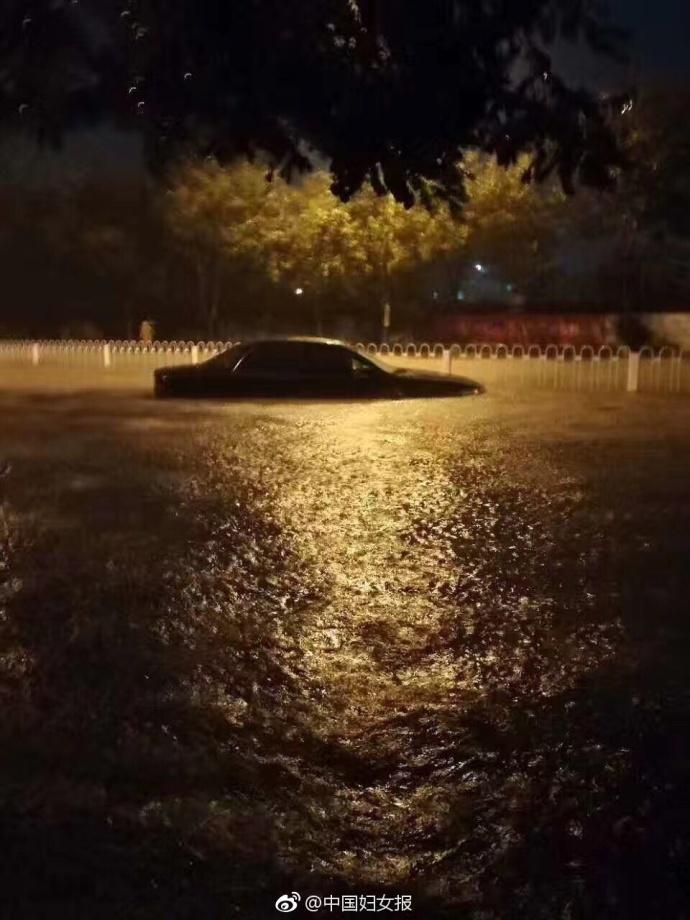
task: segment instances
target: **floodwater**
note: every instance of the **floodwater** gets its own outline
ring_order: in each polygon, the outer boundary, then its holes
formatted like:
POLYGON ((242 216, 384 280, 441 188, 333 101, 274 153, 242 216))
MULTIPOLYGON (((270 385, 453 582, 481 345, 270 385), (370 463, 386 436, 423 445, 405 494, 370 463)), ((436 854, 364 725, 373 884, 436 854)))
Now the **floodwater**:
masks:
POLYGON ((690 723, 689 645, 690 404, 683 399, 559 394, 360 404, 157 402, 135 389, 82 388, 9 388, 0 398, 0 458, 12 466, 0 480, 0 783, 1 901, 13 917, 272 917, 278 895, 409 894, 419 918, 681 918, 689 916, 690 723))

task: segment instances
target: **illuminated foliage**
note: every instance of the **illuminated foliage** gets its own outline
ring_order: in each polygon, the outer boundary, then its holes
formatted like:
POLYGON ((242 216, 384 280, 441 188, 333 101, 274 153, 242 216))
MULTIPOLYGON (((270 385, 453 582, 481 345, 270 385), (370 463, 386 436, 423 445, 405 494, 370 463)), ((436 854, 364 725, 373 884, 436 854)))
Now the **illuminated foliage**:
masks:
POLYGON ((516 287, 522 290, 533 289, 556 269, 554 258, 562 225, 568 221, 571 201, 555 183, 538 186, 521 181, 528 164, 526 155, 513 168, 505 169, 489 158, 473 153, 467 157, 465 165, 470 177, 467 181, 468 200, 463 216, 467 229, 467 242, 464 254, 469 263, 480 262, 499 267, 503 276, 510 279, 516 287))
POLYGON ((195 279, 196 295, 196 311, 209 335, 215 335, 222 310, 228 303, 234 274, 252 271, 253 240, 258 239, 258 227, 266 229, 266 219, 270 213, 277 189, 266 182, 263 171, 246 163, 237 165, 231 170, 222 169, 214 160, 202 163, 190 162, 175 170, 169 189, 164 197, 164 217, 179 257, 189 268, 195 279))
POLYGON ((200 304, 207 321, 217 319, 224 277, 227 281, 228 266, 266 273, 287 292, 299 287, 316 311, 318 299, 335 290, 354 292, 368 286, 379 303, 390 297, 390 281, 397 271, 426 262, 461 246, 467 230, 453 218, 445 204, 431 210, 418 206, 408 209, 388 196, 378 196, 370 189, 364 189, 345 204, 332 195, 328 175, 317 171, 300 184, 290 185, 277 176, 268 184, 261 166, 241 163, 225 170, 215 162, 191 163, 177 172, 168 196, 167 217, 181 248, 181 254, 192 263, 199 279, 200 304))

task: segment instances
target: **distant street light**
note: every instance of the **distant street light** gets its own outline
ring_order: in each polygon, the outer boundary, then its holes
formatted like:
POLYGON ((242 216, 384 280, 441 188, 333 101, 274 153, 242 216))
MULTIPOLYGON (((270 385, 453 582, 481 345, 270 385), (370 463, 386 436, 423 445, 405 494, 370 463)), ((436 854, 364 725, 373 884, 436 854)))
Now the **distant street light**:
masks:
POLYGON ((485 270, 483 265, 480 263, 476 263, 475 265, 475 269, 479 272, 481 273, 482 272, 485 270))
POLYGON ((303 290, 301 287, 297 287, 294 293, 298 296, 302 295, 303 294, 303 290))

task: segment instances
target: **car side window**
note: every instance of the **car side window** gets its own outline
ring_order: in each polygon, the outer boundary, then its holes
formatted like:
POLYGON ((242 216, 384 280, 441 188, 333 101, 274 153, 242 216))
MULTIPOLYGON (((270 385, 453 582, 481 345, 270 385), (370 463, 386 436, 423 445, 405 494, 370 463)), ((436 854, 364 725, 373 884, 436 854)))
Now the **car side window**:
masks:
POLYGON ((236 365, 244 351, 243 347, 237 345, 221 352, 206 362, 207 365, 215 369, 226 369, 231 370, 236 365))
POLYGON ((352 375, 351 355, 348 351, 335 345, 329 345, 314 343, 305 343, 303 355, 302 366, 305 373, 309 375, 329 376, 334 375, 352 375))
POLYGON ((371 364, 353 355, 352 358, 352 369, 355 374, 365 374, 372 373, 375 369, 371 364))
POLYGON ((288 342, 274 343, 269 342, 256 345, 248 350, 235 369, 237 376, 291 376, 318 377, 345 376, 349 377, 371 375, 375 370, 370 363, 359 359, 353 352, 341 346, 307 342, 288 342))
POLYGON ((235 373, 242 376, 277 376, 294 373, 300 362, 300 349, 291 343, 266 343, 252 347, 236 368, 235 373))

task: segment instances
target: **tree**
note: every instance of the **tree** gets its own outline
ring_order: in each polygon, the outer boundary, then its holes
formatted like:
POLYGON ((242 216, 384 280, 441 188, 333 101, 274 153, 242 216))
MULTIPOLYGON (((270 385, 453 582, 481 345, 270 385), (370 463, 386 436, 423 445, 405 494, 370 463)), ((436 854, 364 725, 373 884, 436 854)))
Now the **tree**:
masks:
POLYGON ((687 303, 690 292, 690 178, 687 171, 690 158, 690 93, 686 90, 672 89, 646 91, 635 102, 631 100, 621 113, 617 128, 623 148, 628 151, 631 167, 621 178, 615 209, 607 215, 607 224, 612 227, 627 270, 623 294, 625 303, 649 309, 650 302, 662 302, 666 308, 678 305, 680 297, 687 303))
POLYGON ((287 291, 299 291, 311 312, 316 333, 323 333, 322 304, 336 293, 352 293, 358 278, 366 271, 365 254, 358 245, 355 226, 346 207, 333 197, 329 189, 329 180, 325 173, 318 171, 297 187, 289 186, 279 178, 274 179, 275 192, 271 207, 259 215, 253 229, 254 236, 247 244, 254 247, 255 259, 267 267, 271 277, 287 291))
POLYGON ((380 312, 391 299, 393 279, 397 273, 414 265, 418 266, 462 245, 463 231, 445 205, 429 210, 418 205, 409 209, 389 197, 378 196, 370 189, 363 189, 346 204, 331 196, 327 174, 321 172, 313 175, 300 188, 289 191, 289 216, 279 216, 279 225, 256 239, 275 277, 299 285, 311 296, 317 328, 321 326, 318 304, 336 285, 348 289, 353 299, 372 288, 380 312))
POLYGON ((444 205, 431 211, 419 206, 409 209, 394 200, 377 196, 372 190, 363 190, 348 203, 341 202, 330 193, 330 180, 324 172, 316 172, 300 184, 290 185, 276 175, 271 183, 265 182, 265 170, 257 164, 239 163, 228 169, 212 162, 190 163, 176 172, 166 201, 166 214, 183 259, 189 262, 199 281, 198 305, 212 330, 218 322, 225 292, 230 288, 230 278, 260 272, 280 286, 293 312, 297 312, 293 291, 300 290, 311 309, 315 328, 320 331, 323 322, 322 305, 345 292, 353 302, 367 286, 372 287, 380 305, 389 300, 391 279, 401 269, 428 261, 442 252, 461 245, 463 232, 444 205))
POLYGON ((266 239, 275 223, 276 208, 273 203, 278 195, 288 193, 285 185, 266 183, 265 170, 247 163, 238 163, 231 169, 223 169, 215 160, 203 162, 187 162, 174 170, 164 199, 163 212, 175 248, 181 260, 189 266, 194 277, 196 291, 195 314, 202 319, 206 335, 213 339, 218 333, 219 322, 233 290, 237 291, 242 279, 256 270, 255 260, 258 256, 257 241, 266 239))
POLYGON ((690 92, 685 88, 650 89, 625 105, 616 120, 616 130, 621 144, 627 152, 630 167, 622 177, 620 198, 633 218, 655 236, 672 236, 678 238, 690 238, 690 174, 688 168, 690 161, 690 92))
POLYGON ((147 136, 152 162, 161 163, 185 153, 212 154, 223 161, 263 151, 284 177, 312 166, 315 155, 329 164, 335 193, 347 200, 367 183, 378 193, 389 192, 406 206, 433 193, 461 205, 464 199, 463 173, 455 168, 469 146, 496 156, 501 166, 515 164, 522 153, 531 154, 528 176, 537 180, 556 174, 568 191, 576 180, 597 187, 610 185, 612 168, 622 161, 604 116, 606 107, 590 92, 569 87, 556 71, 548 49, 557 40, 582 41, 597 53, 620 54, 622 36, 601 13, 601 0, 424 0, 322 0, 255 0, 251 3, 207 0, 82 0, 78 4, 48 0, 6 0, 0 21, 0 122, 6 131, 24 128, 40 139, 56 142, 62 130, 105 116, 139 126, 147 136))
POLYGON ((35 336, 67 335, 74 337, 103 334, 119 338, 135 336, 141 320, 148 316, 175 321, 175 292, 166 281, 173 263, 156 207, 157 187, 148 181, 124 179, 115 181, 76 180, 67 184, 27 186, 12 182, 0 187, 0 267, 4 289, 3 327, 8 333, 35 336))
POLYGON ((537 297, 552 279, 557 267, 556 257, 564 226, 567 222, 571 199, 553 182, 537 186, 525 183, 522 178, 524 170, 529 168, 526 155, 512 167, 504 169, 490 158, 473 152, 466 158, 465 165, 471 177, 467 182, 468 200, 463 213, 467 236, 463 256, 464 265, 485 264, 500 271, 501 275, 526 297, 537 297))
POLYGON ((430 210, 419 206, 408 209, 390 197, 377 196, 371 189, 363 189, 345 206, 354 227, 353 235, 365 267, 364 274, 373 281, 374 290, 384 316, 389 318, 393 284, 397 276, 413 268, 417 269, 449 253, 456 253, 464 248, 466 237, 466 227, 455 219, 447 207, 441 204, 430 210))
POLYGON ((676 87, 649 90, 623 104, 612 120, 612 125, 630 166, 621 173, 615 189, 604 195, 580 194, 570 205, 572 232, 584 238, 599 240, 599 258, 591 273, 591 284, 601 299, 607 300, 619 310, 650 310, 687 305, 690 301, 690 183, 687 166, 690 159, 690 92, 676 87))
POLYGON ((54 227, 55 233, 60 233, 60 223, 70 222, 72 229, 62 244, 65 260, 81 264, 80 274, 90 276, 102 299, 100 303, 92 299, 85 305, 90 323, 104 325, 118 336, 136 337, 141 321, 147 318, 160 319, 168 295, 167 280, 169 261, 165 248, 161 243, 161 224, 157 213, 155 187, 149 182, 91 182, 80 183, 67 191, 63 216, 54 227))

